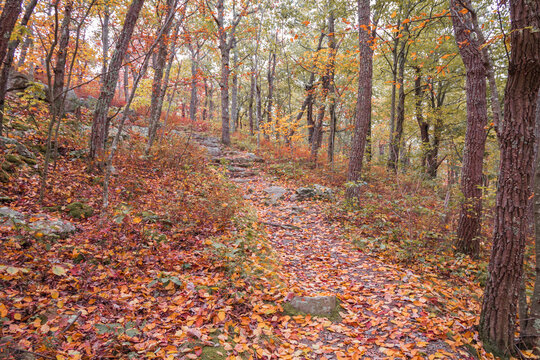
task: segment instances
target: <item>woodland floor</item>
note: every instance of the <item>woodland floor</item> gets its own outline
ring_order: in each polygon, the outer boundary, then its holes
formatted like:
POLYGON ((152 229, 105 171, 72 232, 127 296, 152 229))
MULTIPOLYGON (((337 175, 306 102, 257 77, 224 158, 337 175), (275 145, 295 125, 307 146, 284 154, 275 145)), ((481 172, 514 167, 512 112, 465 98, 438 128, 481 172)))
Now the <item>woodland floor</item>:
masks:
MULTIPOLYGON (((449 316, 439 307, 440 294, 434 291, 433 286, 411 271, 402 269, 365 254, 353 246, 341 230, 341 224, 327 219, 328 202, 323 200, 297 201, 291 198, 296 187, 264 173, 259 174, 241 181, 244 197, 256 209, 259 221, 264 224, 281 268, 280 275, 290 292, 307 296, 322 295, 337 295, 341 302, 341 320, 331 322, 325 318, 296 317, 283 323, 276 333, 295 350, 296 358, 301 354, 312 359, 385 359, 393 358, 434 359, 475 359, 447 331, 454 327, 460 332, 470 325, 471 314, 467 314, 465 309, 456 309, 455 317, 449 316), (280 186, 288 189, 288 193, 273 205, 264 190, 271 186, 280 186)), ((286 351, 280 357, 286 358, 286 351)))
MULTIPOLYGON (((129 145, 115 165, 118 173, 111 187, 111 203, 117 204, 112 210, 74 221, 79 231, 66 238, 46 238, 23 229, 0 227, 0 358, 53 359, 135 358, 194 359, 484 359, 493 358, 483 351, 475 330, 481 292, 480 288, 452 284, 435 271, 437 266, 427 262, 420 266, 392 263, 373 252, 354 245, 342 222, 335 220, 335 202, 319 200, 296 201, 291 198, 299 183, 268 173, 265 164, 255 164, 237 178, 227 178, 225 168, 205 160, 204 152, 181 141, 164 146, 151 160, 140 157, 136 145, 129 145), (282 305, 292 296, 336 295, 341 303, 340 317, 331 319, 287 312, 282 305), (287 189, 285 196, 272 205, 264 189, 269 186, 280 186, 287 189)), ((65 218, 64 205, 81 198, 98 210, 100 202, 100 178, 86 172, 84 159, 66 155, 59 159, 46 200, 49 215, 65 218)), ((11 199, 10 207, 29 215, 44 211, 36 202, 39 177, 34 170, 25 167, 1 192, 11 199)), ((76 153, 85 145, 85 141, 66 142, 63 154, 76 153)), ((360 217, 359 221, 371 226, 373 218, 360 217)), ((30 138, 36 144, 44 139, 30 138)))

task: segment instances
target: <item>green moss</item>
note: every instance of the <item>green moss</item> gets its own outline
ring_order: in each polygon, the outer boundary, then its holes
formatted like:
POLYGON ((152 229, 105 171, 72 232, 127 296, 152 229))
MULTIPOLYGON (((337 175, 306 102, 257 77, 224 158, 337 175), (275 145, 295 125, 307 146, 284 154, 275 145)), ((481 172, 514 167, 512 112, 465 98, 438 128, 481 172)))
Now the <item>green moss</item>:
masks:
POLYGON ((15 166, 12 164, 7 162, 3 162, 1 166, 2 170, 8 173, 10 173, 14 171, 15 170, 15 166))
POLYGON ((67 211, 71 217, 79 219, 82 218, 87 218, 93 215, 94 211, 94 209, 90 206, 81 202, 74 202, 65 207, 67 211))
POLYGON ((200 358, 206 360, 213 360, 226 359, 227 357, 227 353, 223 347, 222 346, 214 347, 208 346, 206 346, 202 348, 202 353, 200 358))
POLYGON ((8 173, 3 170, 0 170, 0 182, 5 183, 9 182, 10 181, 10 177, 8 173))
POLYGON ((12 154, 6 154, 5 157, 6 160, 11 163, 17 165, 19 165, 23 163, 23 161, 19 156, 12 154))
MULTIPOLYGON (((320 317, 324 317, 333 322, 341 322, 342 319, 339 312, 344 310, 339 304, 339 299, 338 304, 333 310, 330 314, 326 313, 316 314, 311 314, 309 315, 320 317)), ((298 310, 288 303, 282 303, 281 306, 283 309, 283 314, 291 316, 307 316, 308 314, 298 310)))
POLYGON ((23 161, 29 165, 33 165, 37 164, 37 161, 34 159, 22 156, 21 157, 21 158, 23 161))
POLYGON ((12 129, 18 130, 21 131, 25 131, 29 129, 30 127, 22 123, 17 123, 19 122, 15 123, 14 123, 11 125, 12 129))

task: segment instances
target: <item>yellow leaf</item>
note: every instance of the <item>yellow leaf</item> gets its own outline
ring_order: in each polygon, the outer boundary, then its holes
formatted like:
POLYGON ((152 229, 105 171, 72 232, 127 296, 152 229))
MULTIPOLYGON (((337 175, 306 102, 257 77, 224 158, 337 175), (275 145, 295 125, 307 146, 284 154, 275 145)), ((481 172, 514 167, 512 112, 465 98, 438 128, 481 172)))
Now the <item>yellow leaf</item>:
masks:
POLYGON ((135 217, 133 220, 133 223, 136 224, 140 223, 142 220, 143 219, 139 217, 135 217))
POLYGON ((21 320, 22 317, 20 313, 16 313, 15 315, 14 313, 14 319, 17 320, 21 320))
POLYGON ((54 299, 57 299, 59 296, 59 292, 57 290, 53 290, 51 293, 51 297, 54 299))
POLYGON ((220 311, 218 314, 218 317, 220 321, 224 321, 224 320, 226 316, 225 312, 224 311, 220 311))
POLYGON ((395 11, 391 14, 391 18, 393 18, 397 15, 396 11, 395 11))
POLYGON ((0 303, 0 317, 6 317, 8 313, 8 311, 6 307, 3 303, 0 303))

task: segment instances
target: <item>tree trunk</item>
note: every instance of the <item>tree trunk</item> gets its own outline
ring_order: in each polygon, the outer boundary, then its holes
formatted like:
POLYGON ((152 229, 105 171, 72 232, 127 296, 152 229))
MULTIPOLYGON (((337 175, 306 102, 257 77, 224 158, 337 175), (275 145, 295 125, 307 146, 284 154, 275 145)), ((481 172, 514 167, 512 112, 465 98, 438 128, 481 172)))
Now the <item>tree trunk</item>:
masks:
POLYGON ((192 55, 191 64, 191 81, 190 104, 190 108, 189 110, 191 123, 194 123, 196 120, 196 116, 198 100, 197 95, 197 86, 198 62, 198 58, 197 60, 199 49, 194 50, 192 45, 188 45, 192 47, 191 51, 192 55))
MULTIPOLYGON (((394 171, 397 171, 401 144, 401 140, 403 133, 403 128, 405 117, 405 98, 406 96, 404 86, 404 74, 406 59, 406 44, 404 41, 398 54, 398 59, 397 64, 398 68, 397 75, 398 99, 397 109, 396 111, 397 115, 395 123, 395 129, 392 134, 392 141, 390 144, 390 150, 388 163, 388 167, 394 171)), ((404 32, 408 30, 408 26, 406 23, 404 32)))
POLYGON ((474 36, 473 38, 469 30, 472 26, 470 14, 461 12, 463 8, 458 0, 451 0, 452 17, 455 36, 466 70, 467 125, 461 180, 461 189, 464 199, 462 203, 457 232, 456 250, 477 258, 480 248, 481 217, 482 205, 482 169, 486 138, 485 127, 487 123, 487 109, 486 70, 483 56, 480 49, 480 44, 474 36))
POLYGON ((267 107, 266 111, 267 117, 267 129, 265 132, 265 138, 269 140, 269 134, 272 124, 273 99, 274 83, 273 85, 275 72, 276 62, 276 54, 272 51, 269 56, 269 60, 267 76, 268 86, 267 107))
POLYGON ((6 53, 11 35, 21 10, 22 0, 6 0, 0 16, 0 63, 2 63, 6 54, 6 53))
MULTIPOLYGON (((26 37, 24 42, 23 43, 20 54, 17 64, 17 69, 23 66, 25 62, 28 51, 28 49, 32 47, 33 41, 32 37, 33 31, 33 30, 32 26, 28 29, 29 33, 26 37)), ((33 72, 33 68, 28 71, 33 72)))
POLYGON ((316 121, 315 121, 312 141, 311 145, 311 160, 316 164, 317 158, 317 154, 322 142, 324 116, 325 114, 327 97, 331 91, 334 68, 336 48, 334 29, 334 16, 331 10, 328 19, 328 33, 329 51, 327 63, 325 67, 325 72, 322 78, 321 101, 318 112, 316 121))
POLYGON ((238 54, 235 48, 236 46, 236 39, 233 43, 233 67, 234 71, 232 77, 231 102, 231 130, 233 134, 237 129, 238 117, 239 113, 238 108, 238 68, 237 70, 238 62, 238 54))
MULTIPOLYGON (((540 346, 540 135, 540 90, 537 96, 535 128, 535 134, 536 136, 534 174, 532 187, 534 195, 532 202, 534 210, 534 217, 533 217, 535 233, 535 278, 533 294, 530 303, 530 311, 524 311, 525 316, 520 316, 520 325, 521 331, 520 336, 528 347, 533 349, 540 346)), ((520 293, 525 294, 524 288, 520 293)), ((520 305, 520 307, 526 308, 526 306, 520 305)), ((526 284, 523 280, 521 284, 526 284)))
POLYGON ((250 135, 253 136, 254 134, 254 113, 253 109, 255 93, 255 89, 256 85, 255 80, 255 71, 253 67, 252 70, 250 77, 250 93, 249 98, 248 113, 249 121, 250 135))
POLYGON ((102 85, 105 78, 104 74, 107 72, 108 57, 109 51, 109 21, 110 17, 109 10, 109 6, 105 5, 102 24, 102 68, 101 73, 102 75, 101 77, 102 85))
POLYGON ((511 53, 504 102, 504 121, 501 125, 499 135, 501 149, 492 252, 488 269, 489 275, 485 290, 479 326, 480 337, 488 349, 504 356, 514 353, 514 340, 518 294, 522 275, 525 238, 527 231, 527 204, 531 194, 530 188, 534 158, 536 104, 540 83, 540 33, 536 29, 540 28, 540 1, 511 0, 510 5, 511 32, 509 32, 511 53))
POLYGON ((422 105, 423 95, 422 76, 420 67, 415 67, 416 76, 415 79, 415 112, 418 125, 419 125, 420 135, 422 146, 422 154, 421 163, 422 167, 426 172, 427 164, 427 159, 429 151, 430 144, 429 133, 429 123, 425 119, 423 115, 423 109, 422 105))
POLYGON ((224 49, 221 53, 221 72, 220 87, 221 107, 222 129, 221 139, 223 144, 230 145, 229 115, 229 88, 228 84, 229 78, 229 49, 224 49))
POLYGON ((154 70, 154 76, 153 80, 151 101, 150 108, 150 117, 148 133, 148 141, 145 153, 148 155, 153 144, 160 121, 164 91, 167 90, 163 80, 164 70, 166 65, 168 45, 167 40, 171 26, 176 4, 176 0, 167 0, 167 10, 161 30, 162 34, 160 37, 159 42, 157 55, 153 64, 154 70))
MULTIPOLYGON (((126 102, 128 101, 129 95, 129 65, 127 64, 124 66, 123 73, 123 77, 124 97, 126 102)), ((129 53, 125 53, 125 63, 129 63, 129 53)))
POLYGON ((354 198, 358 198, 360 193, 360 187, 358 183, 361 177, 362 164, 367 134, 367 128, 370 124, 371 116, 372 76, 373 51, 371 47, 370 14, 370 4, 369 0, 357 0, 358 6, 359 34, 359 49, 360 53, 359 74, 358 97, 356 107, 356 115, 354 132, 351 149, 347 178, 349 185, 346 191, 346 198, 350 200, 354 198))
POLYGON ((133 0, 127 12, 123 27, 118 39, 115 50, 111 58, 106 76, 100 91, 100 95, 97 102, 92 125, 89 156, 90 160, 94 161, 99 159, 100 161, 104 160, 105 143, 108 135, 108 128, 109 124, 108 115, 108 111, 112 100, 114 96, 119 75, 119 71, 122 65, 123 57, 126 52, 144 0, 133 0))
MULTIPOLYGON (((15 39, 8 44, 8 48, 6 56, 5 56, 0 76, 0 136, 3 136, 3 119, 4 113, 5 99, 7 87, 7 82, 14 58, 15 52, 20 42, 20 39, 15 39)), ((21 21, 20 26, 26 27, 37 2, 37 0, 33 0, 26 6, 25 12, 21 21)))
POLYGON ((56 116, 58 121, 61 121, 60 117, 63 115, 63 110, 64 106, 63 101, 64 81, 68 47, 70 34, 70 28, 69 30, 71 19, 72 7, 71 3, 67 3, 65 8, 64 15, 60 31, 60 37, 58 50, 56 56, 56 62, 54 70, 54 80, 52 94, 52 98, 50 98, 51 107, 55 116, 56 116))

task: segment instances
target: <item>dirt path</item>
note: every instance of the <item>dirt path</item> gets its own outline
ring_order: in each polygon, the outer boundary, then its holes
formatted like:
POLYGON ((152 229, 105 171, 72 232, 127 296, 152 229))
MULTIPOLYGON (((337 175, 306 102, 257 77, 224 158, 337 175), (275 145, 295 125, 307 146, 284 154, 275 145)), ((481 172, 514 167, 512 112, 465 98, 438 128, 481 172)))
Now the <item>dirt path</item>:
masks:
MULTIPOLYGON (((291 293, 308 296, 323 295, 337 295, 341 302, 341 322, 332 322, 325 318, 305 316, 283 317, 276 325, 275 331, 281 342, 276 355, 281 359, 475 359, 460 346, 464 343, 446 332, 450 329, 456 329, 455 334, 465 329, 458 319, 465 314, 456 309, 453 316, 446 315, 432 286, 416 275, 385 263, 358 250, 344 237, 339 225, 325 220, 328 203, 314 200, 295 201, 293 187, 257 170, 255 163, 238 159, 244 158, 246 153, 232 152, 227 155, 232 181, 237 183, 248 203, 257 210, 260 222, 265 225, 271 243, 282 266, 281 275, 291 293), (279 186, 287 190, 283 197, 273 203, 265 189, 271 186, 279 186)), ((251 153, 246 157, 254 159, 251 153)))

